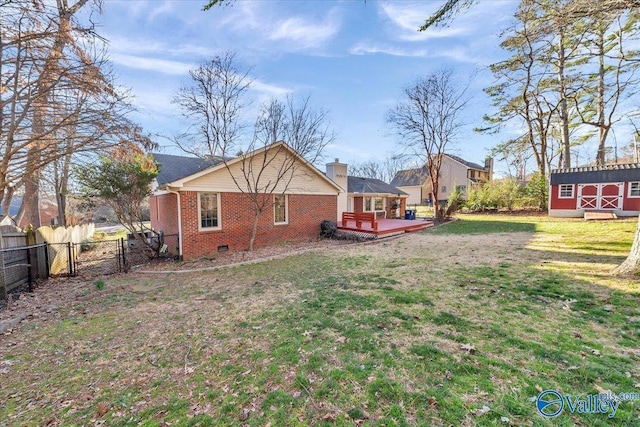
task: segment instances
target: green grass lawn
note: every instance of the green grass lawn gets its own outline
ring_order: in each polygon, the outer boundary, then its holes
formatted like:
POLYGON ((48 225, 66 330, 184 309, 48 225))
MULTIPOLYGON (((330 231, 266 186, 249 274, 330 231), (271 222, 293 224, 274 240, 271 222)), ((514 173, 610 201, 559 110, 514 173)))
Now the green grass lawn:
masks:
POLYGON ((140 273, 105 279, 100 286, 90 286, 83 298, 59 309, 58 320, 26 322, 19 332, 0 338, 0 425, 135 425, 364 426, 581 426, 640 425, 640 401, 621 402, 613 419, 604 414, 571 413, 568 409, 550 421, 538 414, 535 399, 542 390, 553 389, 565 394, 586 396, 600 391, 639 392, 640 386, 640 283, 635 279, 612 278, 607 272, 622 261, 630 248, 637 220, 598 222, 553 219, 537 216, 462 215, 459 221, 428 231, 370 245, 353 245, 235 268, 185 274, 145 275, 140 273))

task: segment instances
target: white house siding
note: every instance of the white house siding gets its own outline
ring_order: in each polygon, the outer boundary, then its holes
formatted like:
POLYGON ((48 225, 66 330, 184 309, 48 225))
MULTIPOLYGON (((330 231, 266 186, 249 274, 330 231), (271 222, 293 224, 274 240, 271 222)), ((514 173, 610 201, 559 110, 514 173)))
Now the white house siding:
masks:
POLYGON ((396 187, 400 190, 408 194, 407 202, 406 200, 407 205, 414 205, 414 204, 418 205, 423 204, 424 200, 423 199, 427 197, 422 197, 422 186, 407 186, 405 187, 396 187))
POLYGON ((468 192, 469 181, 467 175, 467 167, 456 161, 446 156, 444 156, 441 167, 440 172, 438 195, 439 200, 446 200, 449 196, 456 186, 465 185, 467 190, 464 193, 465 199, 468 192), (442 191, 443 186, 445 186, 446 190, 442 191))
MULTIPOLYGON (((321 178, 321 172, 309 166, 296 159, 294 177, 290 173, 281 179, 277 187, 271 192, 276 193, 285 192, 289 194, 304 194, 335 195, 338 191, 328 180, 321 178), (289 186, 285 188, 288 181, 289 186)), ((242 170, 243 162, 239 161, 234 163, 230 163, 229 171, 224 165, 220 165, 211 172, 188 181, 184 182, 184 190, 204 191, 239 192, 236 182, 246 188, 244 175, 242 170), (235 183, 232 174, 236 179, 235 183)), ((278 153, 274 151, 279 149, 275 147, 267 155, 267 159, 275 158, 262 170, 259 182, 263 185, 277 180, 279 171, 285 161, 290 161, 291 155, 288 150, 280 148, 278 153)), ((253 168, 256 174, 261 171, 264 154, 258 153, 254 158, 253 168)), ((246 170, 249 161, 247 160, 246 170)))

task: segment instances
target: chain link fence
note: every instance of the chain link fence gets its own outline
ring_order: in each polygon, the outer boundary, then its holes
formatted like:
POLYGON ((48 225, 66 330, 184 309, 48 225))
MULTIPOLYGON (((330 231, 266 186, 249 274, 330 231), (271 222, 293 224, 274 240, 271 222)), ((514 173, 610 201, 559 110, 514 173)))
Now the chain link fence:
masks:
POLYGON ((178 252, 179 244, 178 235, 165 235, 161 233, 147 232, 139 236, 144 242, 132 237, 98 241, 84 241, 80 243, 46 243, 30 246, 23 246, 4 249, 0 249, 0 299, 6 299, 8 293, 26 284, 29 291, 33 290, 34 284, 40 279, 45 279, 51 276, 75 276, 92 277, 127 272, 132 266, 146 263, 155 258, 164 258, 175 257, 178 252))

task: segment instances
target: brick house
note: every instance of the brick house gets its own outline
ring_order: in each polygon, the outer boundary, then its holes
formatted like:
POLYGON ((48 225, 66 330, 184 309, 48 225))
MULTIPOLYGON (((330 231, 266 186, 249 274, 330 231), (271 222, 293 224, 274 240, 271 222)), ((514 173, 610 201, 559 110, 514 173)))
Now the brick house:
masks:
POLYGON ((558 169, 551 171, 550 178, 549 205, 549 215, 553 217, 582 217, 589 212, 604 212, 617 216, 637 216, 640 212, 640 163, 581 167, 565 169, 558 169))
POLYGON ((255 247, 262 247, 290 241, 308 240, 317 237, 323 220, 337 221, 337 199, 341 188, 291 149, 288 145, 281 141, 224 162, 219 157, 210 160, 161 154, 152 154, 159 166, 159 173, 156 186, 150 200, 151 227, 164 233, 169 250, 186 259, 208 256, 221 251, 247 250, 254 218, 254 203, 237 187, 241 186, 246 192, 253 192, 246 182, 249 175, 261 189, 259 193, 268 207, 259 216, 255 247), (270 187, 277 180, 279 185, 270 187))

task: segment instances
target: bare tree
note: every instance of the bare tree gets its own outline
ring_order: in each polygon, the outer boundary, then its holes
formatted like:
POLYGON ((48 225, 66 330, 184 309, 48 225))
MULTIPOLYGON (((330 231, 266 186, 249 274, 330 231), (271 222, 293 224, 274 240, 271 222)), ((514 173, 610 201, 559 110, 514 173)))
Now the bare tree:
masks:
MULTIPOLYGON (((424 78, 419 79, 416 83, 404 89, 403 99, 398 102, 397 106, 387 113, 386 120, 394 129, 403 147, 408 147, 424 159, 429 175, 429 179, 433 189, 434 200, 438 201, 440 169, 445 151, 456 139, 462 125, 462 114, 468 102, 467 93, 468 85, 461 85, 456 81, 451 70, 443 69, 424 78)), ((444 213, 438 208, 437 216, 441 219, 444 213)))
POLYGON ((189 126, 186 132, 174 138, 174 142, 184 151, 200 157, 214 157, 231 153, 239 149, 244 127, 242 112, 247 102, 246 98, 247 92, 253 80, 249 75, 250 70, 241 68, 236 58, 236 53, 229 51, 216 56, 210 61, 201 65, 195 69, 189 71, 190 82, 181 87, 172 102, 179 106, 189 126))
POLYGON ((327 112, 322 110, 318 111, 312 110, 309 105, 309 97, 304 98, 301 102, 296 103, 293 96, 289 94, 285 104, 277 100, 272 100, 263 105, 254 127, 254 136, 249 144, 238 156, 240 175, 231 170, 229 162, 223 151, 222 158, 238 190, 243 193, 250 202, 253 209, 253 222, 249 240, 249 251, 253 250, 258 231, 258 223, 263 212, 271 210, 275 203, 282 203, 287 192, 295 191, 298 183, 310 180, 308 165, 321 159, 324 148, 335 139, 335 134, 329 130, 327 112))
POLYGON ((308 179, 309 165, 320 159, 324 148, 334 139, 334 134, 329 130, 327 112, 310 109, 308 96, 297 103, 292 95, 288 97, 285 103, 275 100, 263 104, 254 125, 253 135, 243 144, 242 110, 245 103, 246 93, 252 81, 247 71, 241 71, 235 58, 235 53, 227 53, 190 72, 191 84, 181 88, 173 101, 181 107, 190 127, 188 132, 174 139, 183 150, 200 157, 223 163, 238 190, 249 200, 253 210, 253 224, 249 234, 249 250, 253 251, 261 215, 277 203, 281 204, 285 194, 296 190, 295 185, 308 179))
MULTIPOLYGON (((100 11, 100 0, 79 0, 73 3, 68 0, 58 0, 54 3, 38 0, 17 0, 2 6, 0 17, 2 36, 0 43, 0 74, 2 81, 0 100, 0 197, 7 206, 15 189, 24 187, 23 211, 27 222, 37 227, 39 223, 38 204, 42 175, 47 168, 57 169, 60 179, 57 194, 64 194, 68 183, 69 163, 78 154, 95 154, 118 143, 120 136, 135 127, 125 116, 132 110, 126 94, 116 88, 107 59, 102 39, 94 32, 92 23, 78 22, 79 11, 90 8, 100 11)), ((60 220, 64 220, 64 200, 59 196, 60 220)))
POLYGON ((373 160, 369 160, 364 162, 351 164, 348 167, 349 171, 349 175, 358 177, 378 179, 384 181, 386 177, 381 162, 373 160))
POLYGON ((349 165, 349 174, 354 176, 378 179, 389 184, 398 172, 406 167, 405 162, 402 156, 396 155, 390 155, 381 161, 372 160, 360 163, 349 165))

